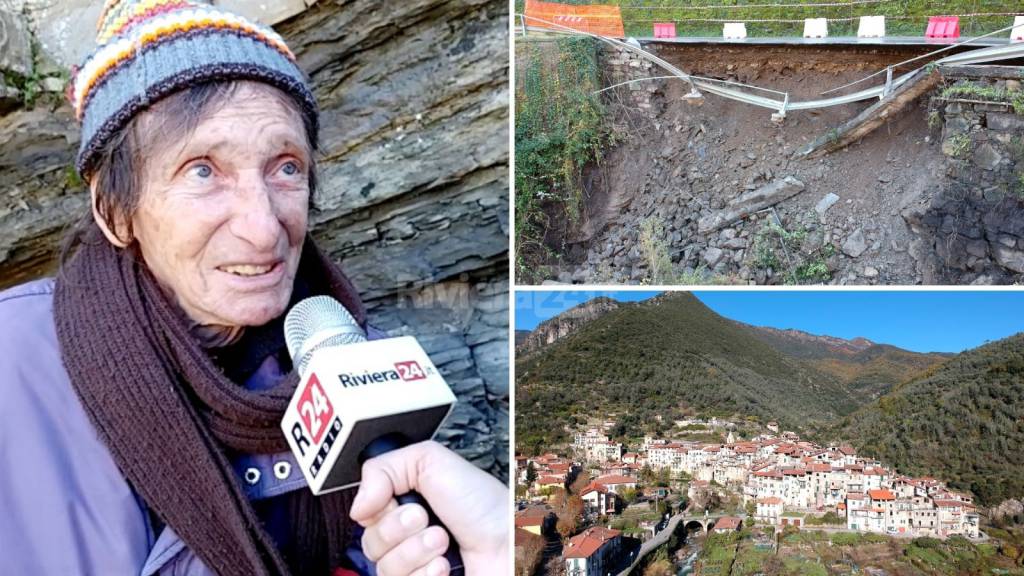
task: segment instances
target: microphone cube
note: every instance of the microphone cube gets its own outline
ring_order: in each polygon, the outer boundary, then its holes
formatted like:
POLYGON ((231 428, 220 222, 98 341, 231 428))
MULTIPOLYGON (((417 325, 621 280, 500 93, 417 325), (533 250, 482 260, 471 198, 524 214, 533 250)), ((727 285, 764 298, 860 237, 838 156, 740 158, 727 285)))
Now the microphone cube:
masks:
POLYGON ((399 435, 410 443, 432 439, 454 406, 456 398, 424 350, 412 336, 405 336, 320 349, 314 353, 286 412, 281 427, 305 477, 314 494, 318 495, 359 485, 361 471, 361 455, 368 444, 384 435, 399 435))

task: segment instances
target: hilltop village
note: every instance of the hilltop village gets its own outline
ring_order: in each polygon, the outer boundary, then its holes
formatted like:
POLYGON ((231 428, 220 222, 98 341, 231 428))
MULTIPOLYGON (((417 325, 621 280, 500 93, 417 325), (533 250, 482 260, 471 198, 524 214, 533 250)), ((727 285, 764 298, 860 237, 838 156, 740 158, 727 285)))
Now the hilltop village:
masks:
MULTIPOLYGON (((962 536, 972 540, 985 537, 979 533, 979 517, 970 495, 952 490, 937 478, 904 476, 877 461, 860 456, 848 445, 820 446, 769 422, 761 434, 737 441, 730 422, 712 419, 675 422, 677 427, 718 431, 725 441, 720 443, 644 437, 641 445, 628 446, 610 439, 607 432, 615 422, 607 422, 577 431, 568 453, 517 458, 517 482, 534 504, 521 506, 516 521, 518 543, 527 538, 523 531, 542 534, 548 507, 538 502, 555 497, 574 484, 582 503, 582 524, 593 526, 567 538, 563 553, 566 571, 571 574, 603 574, 622 564, 622 531, 611 527, 631 503, 669 497, 673 486, 686 486, 686 495, 675 495, 688 516, 709 518, 700 525, 710 532, 734 531, 745 525, 818 529, 878 534, 901 538, 962 536), (710 502, 734 502, 733 514, 707 516, 710 502), (654 482, 654 477, 672 482, 654 482)), ((639 526, 643 540, 654 536, 660 527, 653 520, 639 526)))

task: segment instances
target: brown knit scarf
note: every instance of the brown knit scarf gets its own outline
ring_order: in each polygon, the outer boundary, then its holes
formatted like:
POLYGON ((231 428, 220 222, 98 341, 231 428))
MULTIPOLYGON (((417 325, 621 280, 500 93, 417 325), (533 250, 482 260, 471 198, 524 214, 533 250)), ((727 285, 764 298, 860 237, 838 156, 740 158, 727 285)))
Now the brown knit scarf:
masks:
MULTIPOLYGON (((62 357, 71 381, 99 435, 122 473, 155 514, 172 529, 209 568, 224 576, 324 575, 340 565, 350 533, 348 510, 352 496, 350 490, 315 498, 306 488, 292 493, 288 506, 295 543, 294 557, 287 558, 276 548, 247 499, 225 453, 229 450, 247 453, 277 453, 288 449, 279 425, 298 379, 294 373, 272 389, 253 392, 227 379, 191 334, 182 313, 165 295, 144 264, 129 251, 114 248, 94 228, 60 273, 55 290, 54 313, 62 357)), ((363 326, 366 312, 353 286, 307 237, 298 274, 314 293, 331 295, 343 304, 363 326)))

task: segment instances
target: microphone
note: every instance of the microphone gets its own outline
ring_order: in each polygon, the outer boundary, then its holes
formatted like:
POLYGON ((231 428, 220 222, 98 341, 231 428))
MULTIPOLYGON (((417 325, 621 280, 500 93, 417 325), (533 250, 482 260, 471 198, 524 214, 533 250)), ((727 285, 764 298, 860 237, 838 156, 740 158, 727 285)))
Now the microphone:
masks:
MULTIPOLYGON (((359 485, 362 464, 365 460, 433 437, 454 406, 456 398, 421 346, 410 336, 369 341, 361 327, 340 303, 327 295, 303 299, 287 314, 284 325, 286 345, 300 380, 282 421, 281 428, 311 490, 316 496, 359 485)), ((464 568, 457 543, 451 536, 446 554, 452 576, 464 576, 464 568)), ((395 497, 399 504, 417 503, 427 511, 430 524, 444 527, 424 499, 415 491, 395 497)))

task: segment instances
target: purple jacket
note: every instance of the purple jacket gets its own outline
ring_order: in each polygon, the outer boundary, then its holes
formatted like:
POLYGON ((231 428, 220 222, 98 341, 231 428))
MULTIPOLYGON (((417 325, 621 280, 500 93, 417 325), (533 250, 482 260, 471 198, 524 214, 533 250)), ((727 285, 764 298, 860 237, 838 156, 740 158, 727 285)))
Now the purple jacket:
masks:
MULTIPOLYGON (((43 278, 0 293, 0 560, 4 574, 30 574, 44 576, 213 576, 212 572, 193 554, 169 527, 154 534, 145 506, 119 472, 109 452, 96 433, 76 395, 61 360, 52 311, 54 280, 43 278)), ((233 462, 240 484, 252 501, 307 487, 291 453, 271 455, 246 455, 233 462)), ((266 379, 281 376, 276 360, 269 358, 246 386, 263 387, 266 379)), ((349 550, 349 558, 362 573, 373 576, 376 570, 362 553, 357 540, 349 550)), ((372 340, 384 336, 371 327, 368 335, 372 340)))

